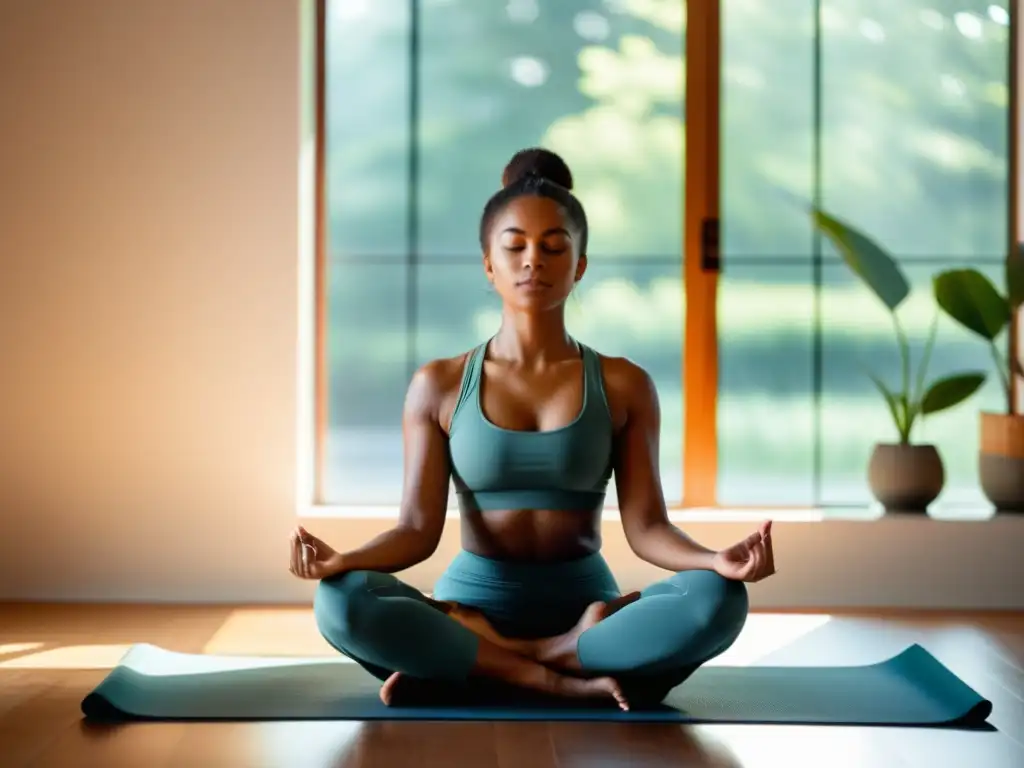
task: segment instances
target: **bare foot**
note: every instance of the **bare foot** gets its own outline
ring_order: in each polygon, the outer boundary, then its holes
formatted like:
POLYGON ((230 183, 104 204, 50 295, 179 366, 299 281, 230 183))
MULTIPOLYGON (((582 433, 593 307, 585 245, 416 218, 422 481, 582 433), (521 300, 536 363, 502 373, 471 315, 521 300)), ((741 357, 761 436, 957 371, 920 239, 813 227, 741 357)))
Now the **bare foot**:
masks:
POLYGON ((384 704, 388 706, 410 706, 435 705, 451 693, 451 688, 446 686, 442 681, 420 679, 396 672, 389 676, 380 689, 379 695, 384 704))
MULTIPOLYGON (((607 677, 583 679, 553 674, 549 693, 565 698, 598 700, 604 698, 612 700, 624 711, 629 711, 629 704, 620 686, 613 678, 607 677)), ((399 691, 407 679, 400 672, 395 672, 383 684, 378 695, 386 706, 398 705, 403 698, 399 691)))
POLYGON ((556 689, 557 694, 569 698, 577 698, 594 699, 611 698, 622 711, 629 711, 629 703, 618 682, 610 677, 584 679, 567 676, 560 676, 556 689))
POLYGON ((588 606, 575 626, 565 634, 537 642, 535 652, 537 660, 547 665, 576 671, 581 667, 576 650, 579 638, 583 633, 627 605, 639 599, 640 592, 633 592, 608 602, 594 602, 588 606))
POLYGON ((402 677, 401 672, 395 672, 385 681, 380 690, 379 694, 382 701, 386 706, 391 706, 395 698, 395 691, 402 677))

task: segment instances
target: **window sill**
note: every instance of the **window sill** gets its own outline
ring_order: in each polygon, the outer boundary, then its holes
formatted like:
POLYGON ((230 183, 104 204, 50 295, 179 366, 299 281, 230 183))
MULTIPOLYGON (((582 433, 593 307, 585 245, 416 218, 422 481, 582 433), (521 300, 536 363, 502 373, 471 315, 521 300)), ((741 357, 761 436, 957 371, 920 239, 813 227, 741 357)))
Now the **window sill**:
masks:
MULTIPOLYGON (((923 515, 916 513, 885 513, 881 508, 869 506, 857 507, 830 507, 799 509, 773 508, 683 508, 669 510, 670 521, 680 523, 732 523, 757 522, 767 519, 783 523, 823 523, 832 521, 853 522, 874 522, 892 520, 915 520, 941 522, 984 522, 998 517, 992 507, 944 507, 940 505, 923 515)), ((304 519, 375 520, 397 518, 397 507, 390 506, 310 505, 300 510, 299 517, 304 519)), ((611 508, 604 511, 601 519, 614 521, 619 519, 618 509, 611 508)), ((447 518, 459 518, 458 509, 448 509, 447 518)), ((1000 517, 1014 517, 1014 515, 998 515, 1000 517)), ((1024 514, 1019 516, 1024 521, 1024 514)))

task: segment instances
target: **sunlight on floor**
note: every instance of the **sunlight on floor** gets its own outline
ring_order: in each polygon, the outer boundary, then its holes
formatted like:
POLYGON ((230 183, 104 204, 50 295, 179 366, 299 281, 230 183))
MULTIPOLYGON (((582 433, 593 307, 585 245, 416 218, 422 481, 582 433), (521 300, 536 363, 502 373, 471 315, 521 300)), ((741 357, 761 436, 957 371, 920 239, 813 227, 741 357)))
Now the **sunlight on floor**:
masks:
MULTIPOLYGON (((98 669, 111 668, 117 665, 132 646, 128 645, 69 645, 28 654, 5 660, 0 660, 0 669, 98 669)), ((28 645, 40 647, 43 643, 33 643, 28 645)))
POLYGON ((250 608, 233 610, 203 647, 202 653, 235 655, 320 656, 336 656, 337 652, 325 641, 319 633, 311 610, 304 608, 250 608))
POLYGON ((23 652, 43 647, 43 643, 39 642, 30 642, 28 643, 0 644, 0 657, 23 652))
POLYGON ((750 614, 743 632, 732 647, 723 654, 709 662, 707 666, 748 666, 787 646, 828 623, 832 617, 827 614, 766 614, 750 614))
POLYGON ((316 765, 333 766, 350 765, 349 761, 361 765, 360 753, 366 751, 367 742, 380 728, 380 724, 349 721, 317 722, 263 723, 254 735, 254 743, 259 743, 258 752, 262 764, 277 765, 316 765))
MULTIPOLYGON (((231 668, 242 668, 274 663, 273 658, 328 659, 345 662, 349 660, 336 652, 318 634, 310 611, 303 609, 245 609, 234 611, 201 650, 202 656, 241 657, 231 668)), ((709 666, 745 666, 753 664, 827 624, 832 618, 827 614, 751 614, 742 634, 728 651, 709 662, 709 666)), ((0 645, 0 669, 109 669, 122 662, 134 644, 72 645, 42 650, 44 643, 29 642, 0 645)), ((192 673, 206 671, 208 663, 216 665, 213 659, 191 654, 172 653, 160 657, 172 665, 161 672, 158 665, 146 668, 155 674, 192 673)), ((144 638, 140 638, 136 654, 146 653, 144 638)))
POLYGON ((831 768, 870 768, 878 765, 878 753, 870 741, 855 729, 823 726, 790 726, 784 727, 747 725, 743 726, 701 725, 696 728, 702 737, 710 737, 724 746, 732 755, 734 766, 758 765, 783 765, 789 768, 818 768, 825 763, 831 768), (829 756, 823 761, 823 755, 829 756))
MULTIPOLYGON (((197 654, 177 652, 143 644, 136 647, 131 655, 123 661, 124 665, 130 668, 144 669, 147 676, 178 676, 250 669, 279 667, 284 660, 289 668, 322 665, 325 660, 321 657, 297 657, 283 658, 279 655, 234 655, 201 653, 197 654)), ((351 663, 347 659, 336 654, 326 661, 334 662, 351 663)))

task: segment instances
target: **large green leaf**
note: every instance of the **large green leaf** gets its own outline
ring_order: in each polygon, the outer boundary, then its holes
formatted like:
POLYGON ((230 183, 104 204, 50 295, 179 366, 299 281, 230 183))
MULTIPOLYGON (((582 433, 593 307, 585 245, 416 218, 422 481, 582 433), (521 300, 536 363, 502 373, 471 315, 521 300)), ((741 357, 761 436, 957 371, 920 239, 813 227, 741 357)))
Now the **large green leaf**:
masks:
POLYGON ((923 397, 921 405, 921 411, 923 415, 933 414, 954 407, 970 397, 983 385, 986 375, 980 371, 947 377, 933 382, 923 397))
POLYGON ((895 311, 910 293, 909 283, 897 263, 872 239, 852 226, 821 211, 815 210, 813 214, 815 225, 828 237, 848 266, 875 294, 891 311, 895 311))
POLYGON ((1024 245, 1019 244, 1009 257, 1007 263, 1007 271, 1006 275, 1008 296, 1010 305, 1015 308, 1020 307, 1024 302, 1024 245))
POLYGON ((969 330, 990 341, 994 340, 1006 326, 1010 315, 1008 304, 984 274, 972 268, 945 271, 935 276, 933 284, 936 301, 946 314, 969 330))

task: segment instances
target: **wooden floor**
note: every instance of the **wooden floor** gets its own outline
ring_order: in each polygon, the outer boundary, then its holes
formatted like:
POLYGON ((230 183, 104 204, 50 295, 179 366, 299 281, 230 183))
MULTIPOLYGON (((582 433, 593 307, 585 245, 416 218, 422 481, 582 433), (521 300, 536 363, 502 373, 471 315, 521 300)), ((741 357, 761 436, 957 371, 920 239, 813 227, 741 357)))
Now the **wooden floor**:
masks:
POLYGON ((309 609, 285 608, 40 605, 0 604, 0 767, 85 766, 148 768, 281 767, 391 768, 472 766, 476 768, 658 766, 885 768, 911 766, 948 766, 952 768, 1021 768, 1024 764, 1024 614, 827 615, 823 614, 753 615, 741 639, 718 663, 860 663, 878 660, 916 641, 994 703, 990 732, 898 728, 632 725, 609 723, 362 723, 344 722, 144 724, 100 727, 83 722, 78 704, 132 643, 143 641, 186 652, 293 655, 332 654, 317 634, 309 609))

